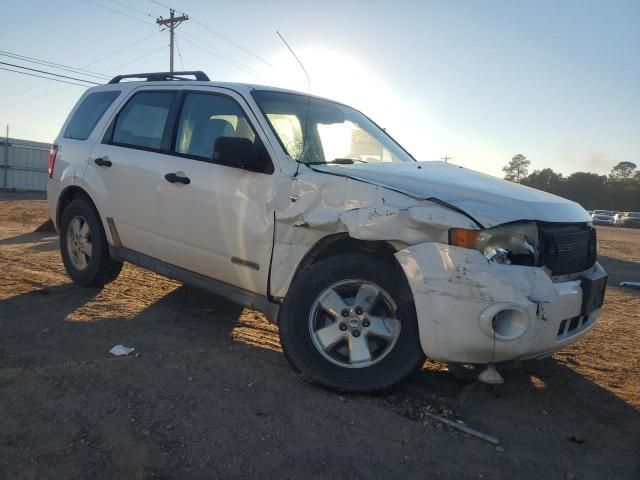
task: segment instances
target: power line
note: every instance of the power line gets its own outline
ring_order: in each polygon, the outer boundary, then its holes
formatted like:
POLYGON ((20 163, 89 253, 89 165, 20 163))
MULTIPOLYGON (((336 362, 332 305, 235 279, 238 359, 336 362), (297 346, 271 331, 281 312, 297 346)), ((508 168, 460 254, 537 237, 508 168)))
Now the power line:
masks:
POLYGON ((261 79, 260 73, 248 66, 243 64, 228 56, 219 51, 207 46, 203 46, 203 42, 199 41, 197 38, 183 32, 182 33, 183 40, 223 60, 241 70, 257 78, 261 79))
MULTIPOLYGON (((88 67, 95 64, 112 57, 162 32, 154 32, 113 52, 87 64, 83 65, 83 67, 88 67)), ((41 93, 13 103, 0 106, 0 110, 2 110, 26 103, 51 95, 58 93, 68 88, 69 87, 63 87, 61 88, 41 93)), ((165 48, 166 47, 162 47, 146 54, 142 57, 137 57, 134 59, 111 68, 108 71, 116 69, 150 55, 165 48)), ((44 81, 28 88, 5 95, 5 98, 30 91, 44 84, 44 81)), ((56 80, 49 77, 42 77, 51 80, 56 80)), ((65 83, 74 84, 71 82, 63 82, 65 83)))
MULTIPOLYGON (((61 87, 63 88, 47 92, 10 104, 0 106, 0 110, 16 106, 60 92, 68 88, 69 87, 61 87)), ((166 47, 161 47, 122 64, 113 67, 106 71, 114 70, 149 56, 164 49, 166 47)), ((59 80, 53 78, 16 71, 16 73, 20 73, 50 80, 58 81, 60 82, 86 87, 89 85, 76 84, 76 83, 59 80)), ((3 68, 4 70, 13 71, 13 70, 3 68)))
POLYGON ((148 12, 143 11, 129 5, 121 2, 117 0, 109 0, 109 1, 122 7, 128 8, 130 10, 138 13, 148 17, 154 18, 155 16, 152 14, 148 12))
POLYGON ((1 65, 6 65, 23 69, 36 72, 54 76, 73 80, 80 81, 96 85, 99 85, 99 83, 84 79, 64 75, 32 68, 5 62, 0 62, 1 65))
POLYGON ((102 74, 65 65, 43 60, 35 57, 31 57, 7 51, 0 50, 0 56, 5 56, 19 60, 28 62, 52 67, 61 70, 73 73, 80 74, 100 79, 104 79, 106 76, 102 74))
MULTIPOLYGON (((191 20, 202 28, 207 30, 211 33, 244 52, 267 65, 267 66, 274 67, 272 64, 262 57, 249 49, 239 44, 230 38, 219 32, 215 30, 211 27, 205 23, 200 21, 192 16, 191 15, 191 20)), ((182 10, 175 8, 156 0, 148 0, 157 5, 163 6, 163 7, 180 11, 182 10)))
POLYGON ((101 4, 93 1, 94 0, 82 0, 86 2, 102 8, 121 15, 140 22, 149 25, 153 25, 146 21, 123 12, 101 4))
POLYGON ((218 37, 237 48, 268 66, 273 67, 273 64, 272 64, 262 57, 232 40, 219 32, 215 30, 208 25, 198 20, 199 19, 192 18, 193 22, 202 28, 208 31, 218 37))
MULTIPOLYGON (((21 74, 36 77, 45 79, 73 85, 81 86, 86 88, 89 85, 78 83, 72 82, 44 76, 22 71, 12 69, 4 67, 0 67, 0 70, 3 70, 21 74)), ((0 107, 1 109, 5 107, 0 107)))
POLYGON ((175 43, 182 68, 184 70, 186 70, 184 64, 180 49, 178 42, 178 37, 176 34, 175 39, 175 43))
MULTIPOLYGON (((158 32, 155 32, 131 43, 111 53, 97 59, 89 63, 82 66, 83 68, 88 67, 107 59, 112 57, 158 34, 162 32, 162 31, 158 32)), ((43 84, 42 82, 24 89, 20 90, 4 95, 5 97, 9 97, 21 94, 32 90, 38 87, 43 84)), ((56 93, 61 90, 58 90, 50 92, 51 94, 56 93)), ((24 102, 28 100, 18 102, 17 104, 26 103, 24 102)), ((41 98, 42 95, 39 95, 33 98, 41 98)), ((15 103, 10 106, 17 105, 15 103)), ((6 108, 4 106, 0 108, 6 108)))
POLYGON ((160 30, 144 37, 143 38, 132 43, 114 52, 100 58, 88 64, 84 65, 84 67, 91 66, 104 60, 112 57, 123 51, 128 49, 162 32, 164 30, 160 30))
MULTIPOLYGON (((155 0, 148 0, 151 2, 160 6, 170 9, 174 8, 165 4, 155 0)), ((180 10, 178 9, 173 9, 176 10, 180 10)), ((183 11, 182 13, 184 13, 183 11)))
MULTIPOLYGON (((149 57, 151 55, 165 49, 165 47, 163 46, 145 54, 119 65, 113 67, 106 71, 112 71, 135 62, 143 58, 149 57)), ((110 78, 112 77, 107 77, 110 78)))

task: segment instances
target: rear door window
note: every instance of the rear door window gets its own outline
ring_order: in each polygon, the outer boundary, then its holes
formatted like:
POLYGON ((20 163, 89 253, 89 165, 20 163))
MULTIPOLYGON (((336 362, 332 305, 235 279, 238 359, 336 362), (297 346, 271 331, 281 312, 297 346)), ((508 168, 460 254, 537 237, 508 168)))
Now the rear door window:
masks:
POLYGON ((113 131, 112 144, 157 150, 161 149, 163 138, 172 103, 175 97, 175 92, 141 92, 134 95, 128 102, 118 115, 113 131))
POLYGON ((106 91, 102 92, 95 92, 86 96, 74 113, 68 124, 64 133, 65 138, 81 140, 86 140, 90 135, 97 123, 105 112, 119 95, 120 91, 106 91))

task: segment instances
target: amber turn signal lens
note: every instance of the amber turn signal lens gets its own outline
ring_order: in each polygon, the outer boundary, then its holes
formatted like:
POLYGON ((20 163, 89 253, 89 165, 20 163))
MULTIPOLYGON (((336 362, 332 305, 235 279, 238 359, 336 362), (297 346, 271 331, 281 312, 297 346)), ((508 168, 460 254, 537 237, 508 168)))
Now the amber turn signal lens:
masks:
POLYGON ((475 248, 477 239, 480 233, 480 230, 471 230, 458 228, 454 228, 449 230, 449 244, 457 246, 467 248, 475 248))

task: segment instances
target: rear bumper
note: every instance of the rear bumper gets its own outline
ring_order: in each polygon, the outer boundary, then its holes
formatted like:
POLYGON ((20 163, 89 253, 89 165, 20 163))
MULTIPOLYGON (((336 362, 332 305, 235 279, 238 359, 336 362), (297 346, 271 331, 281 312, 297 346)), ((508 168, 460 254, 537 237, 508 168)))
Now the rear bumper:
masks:
POLYGON ((46 188, 47 196, 48 210, 49 216, 53 223, 56 230, 59 230, 59 226, 57 224, 57 209, 61 186, 60 182, 54 179, 48 178, 46 188))
MULTIPOLYGON (((425 243, 400 251, 396 255, 406 275, 413 294, 418 319, 421 345, 426 355, 435 360, 458 363, 477 363, 500 362, 544 357, 575 342, 594 326, 600 316, 601 308, 586 316, 581 316, 582 296, 581 280, 554 283, 542 268, 490 263, 478 251, 437 243, 425 243)), ((597 263, 586 276, 598 277, 605 273, 597 263)))

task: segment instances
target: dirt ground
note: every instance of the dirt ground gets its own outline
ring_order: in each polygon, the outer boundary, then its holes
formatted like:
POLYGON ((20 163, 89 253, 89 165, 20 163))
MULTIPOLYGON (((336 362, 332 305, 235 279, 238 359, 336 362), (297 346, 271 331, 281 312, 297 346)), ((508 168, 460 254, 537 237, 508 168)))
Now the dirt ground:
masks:
POLYGON ((617 287, 622 280, 640 280, 640 230, 598 228, 600 260, 611 276, 603 319, 583 341, 553 357, 505 372, 506 384, 498 389, 458 381, 440 364, 429 362, 413 378, 389 394, 378 396, 345 396, 303 383, 290 369, 280 350, 276 329, 261 314, 135 267, 126 266, 117 281, 100 290, 76 287, 63 272, 55 233, 32 233, 47 218, 45 202, 33 196, 1 194, 0 205, 0 478, 137 478, 162 479, 255 477, 259 478, 640 479, 640 292, 617 287), (437 412, 501 439, 499 448, 425 419, 425 412, 437 412), (107 350, 119 343, 137 348, 133 355, 115 358, 107 350))

